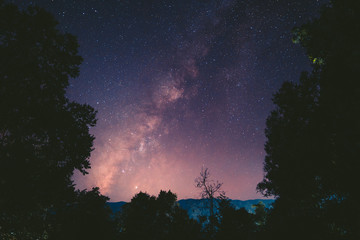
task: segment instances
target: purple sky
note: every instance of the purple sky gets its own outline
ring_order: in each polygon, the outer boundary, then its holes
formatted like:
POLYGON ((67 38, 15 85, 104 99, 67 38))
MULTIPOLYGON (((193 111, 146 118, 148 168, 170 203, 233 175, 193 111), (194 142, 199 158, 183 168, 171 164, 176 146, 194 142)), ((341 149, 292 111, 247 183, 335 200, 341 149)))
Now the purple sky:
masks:
POLYGON ((179 198, 199 198, 199 192, 194 185, 194 179, 198 176, 202 166, 208 167, 213 178, 224 183, 223 187, 228 197, 242 200, 262 197, 256 190, 256 184, 263 179, 264 138, 265 119, 273 107, 271 97, 284 81, 297 81, 301 72, 309 68, 309 62, 302 48, 291 43, 291 29, 304 23, 317 14, 320 5, 327 1, 299 0, 238 1, 228 0, 158 1, 44 0, 26 1, 12 0, 22 8, 30 3, 40 5, 55 15, 59 22, 59 28, 77 36, 80 44, 80 55, 84 58, 79 78, 73 79, 67 93, 70 99, 91 105, 98 110, 98 125, 90 131, 97 137, 91 159, 92 168, 85 177, 75 172, 74 179, 79 189, 99 186, 102 193, 109 196, 112 201, 129 201, 134 194, 142 190, 155 195, 162 189, 176 192, 179 198))

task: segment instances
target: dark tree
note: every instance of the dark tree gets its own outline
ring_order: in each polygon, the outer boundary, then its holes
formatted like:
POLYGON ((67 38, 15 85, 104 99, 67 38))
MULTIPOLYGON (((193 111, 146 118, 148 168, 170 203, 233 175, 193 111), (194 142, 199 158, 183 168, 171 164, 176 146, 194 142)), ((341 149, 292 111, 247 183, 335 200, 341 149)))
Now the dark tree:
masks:
POLYGON ((360 85, 359 81, 360 71, 360 5, 358 0, 334 0, 322 10, 321 17, 295 30, 294 41, 303 44, 313 64, 313 72, 309 74, 303 74, 298 84, 286 82, 274 97, 274 102, 277 107, 268 118, 266 132, 267 142, 265 148, 267 154, 265 160, 265 178, 257 187, 267 196, 272 195, 278 197, 270 218, 273 225, 273 230, 277 229, 284 234, 295 234, 296 239, 358 239, 360 235, 360 210, 358 202, 359 196, 357 176, 360 170, 360 85))
POLYGON ((116 239, 117 232, 115 230, 116 228, 114 218, 112 218, 111 209, 106 203, 109 199, 108 197, 101 195, 98 188, 94 188, 90 191, 85 190, 81 191, 77 190, 74 197, 74 201, 65 205, 60 208, 57 208, 56 214, 54 214, 56 225, 51 230, 50 234, 52 239, 59 240, 67 239, 70 240, 79 240, 116 239))
POLYGON ((254 215, 254 222, 258 229, 261 230, 261 228, 265 226, 266 224, 268 212, 268 210, 263 202, 260 202, 252 206, 255 208, 254 215))
POLYGON ((78 54, 78 44, 76 38, 69 34, 64 34, 57 30, 57 22, 50 14, 39 8, 31 7, 21 12, 16 6, 0 1, 0 161, 0 185, 2 193, 0 199, 0 231, 2 235, 11 232, 26 239, 31 239, 30 235, 42 236, 46 234, 48 214, 67 198, 73 196, 74 191, 71 177, 75 168, 86 175, 86 169, 90 168, 89 157, 92 149, 94 137, 89 133, 89 128, 95 125, 95 112, 92 107, 69 101, 65 96, 65 92, 71 78, 77 77, 82 59, 78 54))
POLYGON ((225 199, 219 202, 219 210, 220 222, 216 236, 216 239, 226 240, 229 239, 250 239, 255 228, 254 220, 252 215, 244 208, 236 210, 231 204, 229 200, 225 199))
POLYGON ((177 196, 170 191, 166 192, 162 190, 157 197, 141 192, 137 194, 132 198, 131 202, 125 205, 123 211, 121 218, 122 219, 121 228, 122 236, 128 239, 194 239, 198 239, 200 232, 200 226, 195 220, 191 220, 185 210, 180 208, 176 202, 177 196))
POLYGON ((200 189, 201 189, 201 196, 203 199, 207 199, 209 202, 209 232, 211 237, 213 236, 215 232, 215 228, 217 220, 215 215, 216 201, 217 200, 225 199, 225 192, 221 189, 222 185, 219 181, 215 181, 211 179, 210 178, 210 171, 206 168, 202 168, 201 173, 200 171, 200 176, 195 179, 196 187, 200 189))
POLYGON ((123 208, 122 219, 122 225, 121 223, 122 231, 127 239, 152 239, 153 232, 155 228, 154 224, 154 220, 156 216, 156 209, 155 204, 156 198, 146 193, 140 192, 132 198, 130 203, 126 204, 123 208))

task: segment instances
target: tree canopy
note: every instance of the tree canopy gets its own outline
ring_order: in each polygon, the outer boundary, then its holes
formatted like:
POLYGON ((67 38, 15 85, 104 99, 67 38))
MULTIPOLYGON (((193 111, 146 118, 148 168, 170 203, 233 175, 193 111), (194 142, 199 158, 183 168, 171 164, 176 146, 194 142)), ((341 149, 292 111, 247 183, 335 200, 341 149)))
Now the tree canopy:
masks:
POLYGON ((334 0, 322 10, 320 17, 294 30, 294 42, 299 43, 305 48, 309 57, 313 64, 313 70, 310 74, 304 73, 298 83, 286 82, 274 96, 275 109, 268 118, 266 132, 267 141, 265 146, 266 154, 264 169, 265 176, 262 182, 258 184, 258 189, 266 196, 273 196, 278 197, 273 213, 273 219, 291 226, 287 228, 290 233, 299 232, 298 238, 317 239, 354 239, 359 237, 360 221, 359 222, 360 211, 357 201, 359 197, 357 175, 359 171, 360 147, 360 85, 358 79, 360 72, 360 3, 355 0, 334 0))
MULTIPOLYGON (((30 226, 45 218, 49 215, 49 209, 55 207, 60 202, 73 195, 73 186, 71 177, 75 169, 85 174, 90 167, 89 159, 93 144, 94 137, 89 132, 89 128, 96 124, 95 111, 91 106, 70 101, 65 95, 70 79, 79 76, 79 66, 83 59, 78 54, 78 44, 76 38, 72 35, 60 32, 57 28, 57 23, 53 16, 40 8, 30 7, 25 10, 19 10, 15 5, 7 4, 1 0, 0 5, 0 161, 0 184, 2 192, 0 200, 0 219, 1 231, 24 232, 28 231, 25 226, 30 226), (14 228, 22 226, 22 230, 14 228)), ((43 229, 40 223, 35 229, 42 233, 43 229)))
POLYGON ((157 197, 141 192, 135 195, 131 200, 131 202, 125 205, 121 218, 121 224, 123 236, 127 239, 199 239, 200 225, 194 220, 190 219, 186 211, 180 208, 176 202, 177 198, 176 194, 175 194, 170 191, 161 191, 157 197))

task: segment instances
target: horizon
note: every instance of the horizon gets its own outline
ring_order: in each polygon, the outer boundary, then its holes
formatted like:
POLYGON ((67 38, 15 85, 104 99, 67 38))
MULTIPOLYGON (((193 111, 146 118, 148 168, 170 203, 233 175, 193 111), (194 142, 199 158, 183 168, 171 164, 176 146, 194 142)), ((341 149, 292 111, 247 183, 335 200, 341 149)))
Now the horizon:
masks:
MULTIPOLYGON (((246 201, 261 200, 271 200, 275 201, 275 199, 263 199, 259 198, 257 199, 248 199, 244 200, 238 199, 230 199, 228 200, 235 201, 246 201)), ((202 198, 197 199, 191 198, 188 198, 184 199, 179 199, 176 201, 189 200, 207 200, 205 199, 200 199, 202 198)), ((128 203, 131 201, 123 201, 119 200, 121 201, 106 201, 112 203, 124 202, 128 203)))
MULTIPOLYGON (((245 201, 262 200, 270 200, 274 201, 277 199, 274 197, 267 197, 269 198, 264 197, 262 198, 244 199, 237 199, 227 198, 228 200, 235 201, 245 201)), ((200 198, 177 198, 176 202, 177 201, 186 200, 206 200, 208 199, 204 198, 198 197, 200 198)), ((110 200, 106 202, 116 203, 119 202, 124 202, 128 203, 132 200, 131 199, 128 201, 122 201, 124 200, 116 201, 112 201, 110 200)), ((154 194, 150 194, 147 192, 140 191, 133 196, 134 197, 140 193, 145 193, 150 195, 151 196, 157 196, 157 194, 153 195, 154 194)), ((166 192, 170 191, 174 194, 177 195, 176 193, 171 191, 172 190, 160 190, 166 192)))

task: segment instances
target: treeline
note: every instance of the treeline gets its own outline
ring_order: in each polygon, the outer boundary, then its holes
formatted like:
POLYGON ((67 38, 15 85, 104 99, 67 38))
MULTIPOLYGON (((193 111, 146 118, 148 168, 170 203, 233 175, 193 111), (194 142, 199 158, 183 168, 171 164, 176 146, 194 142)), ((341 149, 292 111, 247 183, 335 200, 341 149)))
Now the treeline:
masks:
POLYGON ((161 191, 157 197, 142 193, 137 194, 119 215, 114 215, 106 205, 107 197, 100 194, 98 188, 82 191, 76 190, 71 178, 75 169, 86 175, 90 165, 89 158, 92 150, 94 137, 89 132, 89 128, 96 125, 96 112, 91 106, 70 101, 65 95, 69 79, 77 77, 82 59, 78 54, 78 44, 75 36, 58 32, 56 20, 44 10, 34 7, 21 11, 15 6, 0 0, 0 211, 0 239, 186 239, 360 239, 360 196, 358 175, 360 171, 360 7, 359 0, 333 0, 323 9, 319 18, 294 30, 294 42, 299 43, 305 48, 313 64, 313 72, 302 74, 299 83, 285 82, 273 99, 276 108, 267 119, 266 138, 265 176, 257 188, 265 195, 277 198, 272 209, 266 210, 263 205, 258 205, 253 215, 243 209, 235 210, 224 197, 217 206, 219 210, 217 215, 212 209, 211 219, 204 217, 197 221, 190 219, 186 212, 176 204, 176 194, 161 191))
POLYGON ((214 221, 210 221, 210 215, 206 216, 200 216, 199 220, 195 220, 190 218, 185 210, 179 207, 176 194, 169 191, 161 191, 157 197, 141 192, 135 195, 130 202, 124 205, 122 210, 114 217, 118 225, 118 232, 120 239, 190 239, 232 239, 236 238, 241 239, 260 239, 267 217, 267 210, 264 204, 260 203, 255 206, 255 214, 248 213, 245 208, 237 209, 231 205, 230 200, 225 198, 219 199, 216 204, 217 212, 214 216, 214 221))

